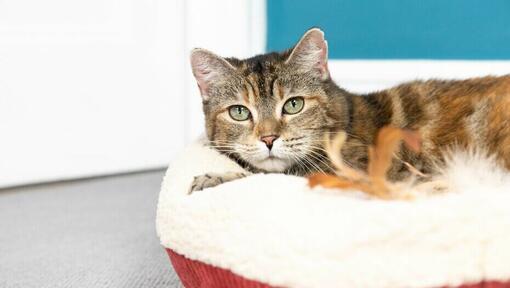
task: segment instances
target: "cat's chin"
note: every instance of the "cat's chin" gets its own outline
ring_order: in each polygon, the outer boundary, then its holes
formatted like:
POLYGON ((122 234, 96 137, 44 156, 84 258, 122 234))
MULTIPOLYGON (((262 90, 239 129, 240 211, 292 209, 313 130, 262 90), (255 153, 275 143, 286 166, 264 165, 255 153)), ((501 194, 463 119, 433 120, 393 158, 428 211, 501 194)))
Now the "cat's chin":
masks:
POLYGON ((251 164, 257 168, 267 172, 283 172, 287 169, 289 168, 291 163, 287 160, 279 158, 271 157, 272 158, 267 158, 263 160, 257 161, 251 164))

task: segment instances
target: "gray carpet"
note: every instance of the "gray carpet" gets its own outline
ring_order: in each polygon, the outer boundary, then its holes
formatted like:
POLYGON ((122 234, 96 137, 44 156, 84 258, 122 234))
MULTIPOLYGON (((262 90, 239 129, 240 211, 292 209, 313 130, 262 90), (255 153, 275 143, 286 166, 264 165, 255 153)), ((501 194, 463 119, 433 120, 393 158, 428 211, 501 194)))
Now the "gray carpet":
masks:
POLYGON ((144 173, 20 188, 0 190, 0 287, 175 287, 179 287, 179 282, 169 263, 168 258, 158 241, 155 230, 155 213, 158 193, 163 171, 144 173))

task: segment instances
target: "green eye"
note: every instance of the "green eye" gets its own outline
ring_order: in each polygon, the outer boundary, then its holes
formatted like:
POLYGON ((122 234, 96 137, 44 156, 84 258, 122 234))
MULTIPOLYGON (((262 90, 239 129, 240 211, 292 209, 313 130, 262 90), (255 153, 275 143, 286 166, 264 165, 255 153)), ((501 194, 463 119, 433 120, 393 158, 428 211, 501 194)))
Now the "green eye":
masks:
POLYGON ((283 113, 286 114, 295 114, 299 112, 303 109, 304 105, 304 99, 301 97, 295 97, 286 101, 283 107, 283 113))
POLYGON ((229 113, 232 119, 233 119, 237 121, 244 121, 249 119, 250 115, 250 113, 249 109, 244 106, 240 105, 234 105, 229 108, 229 113))

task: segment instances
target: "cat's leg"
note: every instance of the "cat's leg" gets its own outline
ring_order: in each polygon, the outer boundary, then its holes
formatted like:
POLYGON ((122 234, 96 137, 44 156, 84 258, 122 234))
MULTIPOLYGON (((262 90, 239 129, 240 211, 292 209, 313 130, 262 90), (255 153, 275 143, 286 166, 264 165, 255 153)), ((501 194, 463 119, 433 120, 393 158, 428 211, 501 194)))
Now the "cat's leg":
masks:
POLYGON ((253 173, 247 172, 228 172, 226 173, 220 173, 222 174, 214 173, 208 173, 203 175, 195 176, 193 180, 192 184, 190 188, 189 194, 193 193, 194 191, 198 191, 202 190, 206 188, 214 187, 223 183, 227 182, 246 177, 253 173))

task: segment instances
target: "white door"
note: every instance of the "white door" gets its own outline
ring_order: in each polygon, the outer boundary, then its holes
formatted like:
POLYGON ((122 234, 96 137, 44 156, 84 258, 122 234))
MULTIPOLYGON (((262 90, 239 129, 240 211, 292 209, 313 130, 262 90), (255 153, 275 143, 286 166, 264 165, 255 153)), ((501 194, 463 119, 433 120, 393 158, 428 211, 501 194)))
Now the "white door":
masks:
POLYGON ((186 141, 185 122, 186 115, 184 90, 185 82, 184 68, 187 64, 184 41, 184 0, 153 0, 0 0, 0 187, 44 181, 112 173, 164 166, 186 141))

